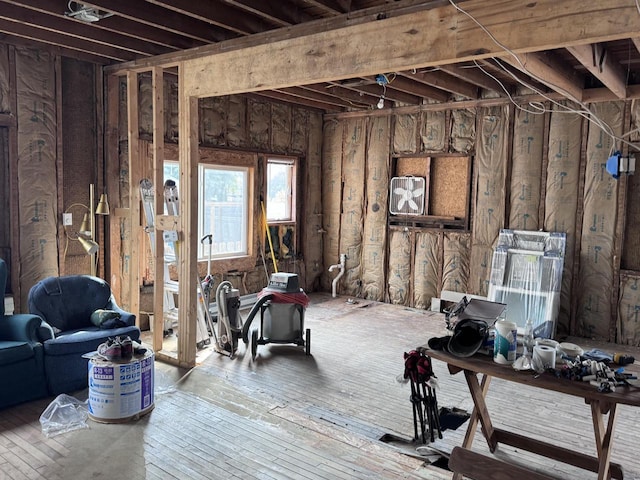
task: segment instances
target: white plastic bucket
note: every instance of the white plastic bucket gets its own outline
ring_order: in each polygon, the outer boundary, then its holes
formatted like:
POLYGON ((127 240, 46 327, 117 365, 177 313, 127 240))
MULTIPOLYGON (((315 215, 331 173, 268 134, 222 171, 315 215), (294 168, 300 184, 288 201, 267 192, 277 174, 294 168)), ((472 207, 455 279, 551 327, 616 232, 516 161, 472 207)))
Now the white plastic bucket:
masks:
POLYGON ((90 418, 99 422, 114 423, 128 421, 148 413, 154 407, 154 354, 149 348, 144 356, 134 357, 131 361, 122 363, 105 361, 99 358, 93 358, 89 360, 89 397, 88 405, 90 418))
POLYGON ((511 364, 516 360, 517 338, 517 325, 513 322, 505 320, 497 320, 494 325, 495 331, 493 358, 496 363, 505 364, 511 364))

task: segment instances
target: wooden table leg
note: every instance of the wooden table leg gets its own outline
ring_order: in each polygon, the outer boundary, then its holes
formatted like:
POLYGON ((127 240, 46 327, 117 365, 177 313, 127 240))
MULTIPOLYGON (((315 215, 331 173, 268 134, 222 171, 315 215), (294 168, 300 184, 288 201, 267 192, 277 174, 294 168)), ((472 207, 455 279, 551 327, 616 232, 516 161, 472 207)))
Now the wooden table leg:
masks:
MULTIPOLYGON (((482 403, 484 406, 484 396, 486 395, 491 379, 491 377, 487 375, 483 375, 481 383, 479 385, 476 373, 466 371, 464 372, 474 403, 474 407, 470 416, 468 425, 462 445, 463 448, 467 449, 471 449, 477 427, 478 422, 481 418, 477 404, 476 398, 474 394, 474 390, 479 393, 482 398, 482 403), (475 383, 476 387, 472 388, 470 383, 475 383), (468 378, 469 374, 473 379, 468 378)), ((462 480, 462 474, 454 473, 452 480, 462 480)), ((485 426, 481 423, 484 435, 486 436, 485 426)))
POLYGON ((617 406, 615 403, 609 404, 604 404, 595 400, 591 402, 592 419, 594 427, 597 454, 599 462, 598 480, 607 480, 611 478, 610 471, 610 457, 612 448, 613 436, 617 414, 617 406), (606 431, 604 425, 604 420, 603 415, 608 409, 608 418, 606 431))

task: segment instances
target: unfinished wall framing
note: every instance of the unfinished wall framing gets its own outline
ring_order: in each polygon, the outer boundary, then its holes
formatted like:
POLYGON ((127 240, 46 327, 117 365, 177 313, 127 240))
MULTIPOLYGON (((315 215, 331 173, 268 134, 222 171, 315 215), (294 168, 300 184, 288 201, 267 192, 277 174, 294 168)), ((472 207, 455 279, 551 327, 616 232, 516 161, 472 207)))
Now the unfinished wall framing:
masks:
MULTIPOLYGON (((432 297, 439 296, 443 290, 486 295, 494 245, 501 228, 558 231, 568 234, 557 336, 573 334, 637 345, 640 341, 634 326, 638 312, 636 288, 639 265, 617 276, 616 251, 626 248, 615 244, 617 215, 622 198, 617 192, 617 181, 604 172, 604 163, 613 146, 609 137, 574 111, 578 107, 570 102, 562 102, 540 115, 509 105, 444 111, 390 116, 391 129, 379 145, 390 146, 387 181, 395 174, 413 174, 412 167, 429 151, 429 158, 442 159, 446 167, 449 156, 458 153, 470 155, 472 177, 466 187, 472 198, 469 215, 471 220, 469 230, 457 232, 413 225, 388 226, 385 244, 376 250, 377 271, 370 266, 372 254, 362 255, 362 266, 352 270, 349 287, 342 282, 338 292, 350 295, 359 292, 352 287, 360 278, 366 287, 361 294, 365 298, 379 298, 382 290, 388 302, 419 308, 428 308, 432 297), (385 264, 383 274, 364 275, 370 269, 377 272, 385 264), (617 307, 610 299, 618 291, 617 307), (382 254, 387 263, 378 262, 382 254)), ((342 132, 354 122, 353 116, 337 114, 325 122, 325 143, 327 159, 323 173, 325 184, 350 184, 350 176, 335 167, 329 158, 344 160, 346 153, 353 149, 353 136, 342 132)), ((617 136, 628 131, 628 122, 637 122, 637 107, 632 110, 632 119, 624 121, 624 102, 592 104, 593 113, 609 124, 617 136)), ((345 204, 338 196, 324 197, 325 226, 344 221, 345 211, 336 207, 345 204)), ((624 240, 627 246, 640 239, 639 226, 628 221, 636 218, 636 206, 628 201, 624 240)), ((363 165, 367 171, 378 171, 383 149, 369 145, 363 155, 363 165)), ((376 175, 376 187, 366 182, 364 195, 372 199, 371 187, 379 200, 385 181, 376 175)), ((337 229, 332 237, 338 239, 330 260, 334 263, 343 248, 341 232, 337 229)), ((433 189, 429 192, 431 204, 450 200, 450 195, 433 189)), ((637 178, 629 177, 627 199, 637 191, 637 178)), ((376 220, 381 223, 381 209, 388 216, 388 205, 377 202, 376 220)), ((628 265, 635 265, 635 253, 622 251, 628 265)), ((358 224, 372 225, 370 208, 358 224)), ((381 116, 366 117, 369 129, 372 122, 381 123, 381 116)), ((374 229, 365 227, 363 245, 367 244, 368 236, 374 229)), ((437 163, 429 162, 429 171, 439 168, 437 163)), ((329 285, 332 275, 327 273, 324 285, 329 285)), ((345 187, 342 196, 352 191, 345 187)), ((353 258, 351 265, 359 265, 353 258)))

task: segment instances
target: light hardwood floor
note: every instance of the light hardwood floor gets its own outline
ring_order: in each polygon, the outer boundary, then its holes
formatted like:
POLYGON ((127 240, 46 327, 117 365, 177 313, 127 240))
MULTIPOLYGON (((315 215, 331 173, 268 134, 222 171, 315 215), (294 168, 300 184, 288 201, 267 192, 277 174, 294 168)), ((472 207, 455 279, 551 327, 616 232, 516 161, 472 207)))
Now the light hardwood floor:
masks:
MULTIPOLYGON (((420 456, 413 445, 379 441, 386 434, 409 439, 413 436, 413 420, 408 385, 399 383, 396 378, 403 373, 403 353, 425 343, 432 336, 445 334, 443 315, 361 300, 354 304, 345 303, 346 298, 315 293, 306 312, 305 326, 311 329, 311 356, 306 356, 302 348, 291 345, 260 345, 254 362, 242 343, 235 360, 213 353, 201 352, 202 362, 189 372, 156 362, 156 391, 154 411, 136 421, 120 424, 101 424, 89 420, 87 428, 48 438, 42 435, 38 419, 51 398, 0 411, 0 479, 216 479, 451 479, 451 473, 427 463, 435 458, 420 456)), ((591 453, 595 451, 589 408, 578 399, 531 388, 515 391, 508 385, 494 379, 487 401, 496 424, 538 437, 549 438, 591 453)), ((621 407, 612 459, 623 464, 626 478, 640 480, 638 412, 621 407)), ((440 382, 438 406, 470 410, 472 405, 463 377, 449 375, 442 364, 433 365, 440 382)), ((591 479, 596 475, 501 447, 499 456, 512 458, 563 479, 591 479)), ((445 455, 462 442, 465 425, 456 430, 447 430, 432 446, 445 455)), ((487 454, 488 448, 478 433, 473 449, 487 454)), ((76 398, 86 399, 87 390, 75 393, 76 398)))

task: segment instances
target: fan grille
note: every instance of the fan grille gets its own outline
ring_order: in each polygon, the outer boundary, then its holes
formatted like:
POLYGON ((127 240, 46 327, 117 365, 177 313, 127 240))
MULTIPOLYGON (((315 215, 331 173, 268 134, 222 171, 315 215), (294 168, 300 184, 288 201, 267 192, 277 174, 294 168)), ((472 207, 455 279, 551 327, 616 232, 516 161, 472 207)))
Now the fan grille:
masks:
POLYGON ((425 193, 426 178, 422 177, 404 176, 402 177, 393 177, 390 184, 389 207, 390 213, 394 215, 424 215, 425 193))

